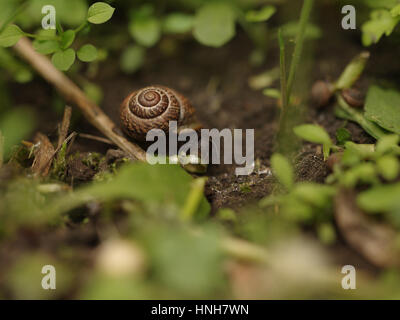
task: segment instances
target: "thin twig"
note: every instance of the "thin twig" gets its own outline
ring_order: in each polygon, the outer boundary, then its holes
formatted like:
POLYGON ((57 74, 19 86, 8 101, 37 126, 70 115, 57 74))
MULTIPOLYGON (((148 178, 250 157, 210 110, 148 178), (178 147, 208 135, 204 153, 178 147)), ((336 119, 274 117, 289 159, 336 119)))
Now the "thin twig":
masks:
POLYGON ((79 133, 78 136, 82 138, 84 138, 101 142, 107 144, 114 145, 114 144, 111 140, 104 138, 89 134, 79 133))
POLYGON ((62 122, 60 126, 59 127, 59 135, 58 139, 57 148, 61 148, 62 145, 68 134, 68 130, 69 130, 71 116, 72 112, 72 108, 70 106, 66 106, 64 110, 64 113, 62 122))
POLYGON ((146 153, 141 147, 134 143, 127 140, 126 138, 119 134, 116 126, 108 116, 94 103, 88 99, 82 90, 63 73, 54 67, 50 60, 46 57, 35 51, 29 39, 23 38, 14 46, 15 51, 26 61, 45 79, 57 89, 63 96, 66 100, 78 106, 89 122, 130 156, 134 159, 145 161, 146 157, 146 153))

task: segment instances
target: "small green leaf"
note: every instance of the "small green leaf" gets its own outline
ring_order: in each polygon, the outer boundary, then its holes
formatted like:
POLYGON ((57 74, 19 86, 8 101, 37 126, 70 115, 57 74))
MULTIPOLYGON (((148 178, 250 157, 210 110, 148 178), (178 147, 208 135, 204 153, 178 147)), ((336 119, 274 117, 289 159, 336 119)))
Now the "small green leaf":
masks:
POLYGON ((121 57, 121 62, 120 62, 122 70, 127 73, 133 73, 139 69, 142 65, 144 61, 145 57, 145 49, 139 46, 129 46, 123 53, 121 57))
POLYGON ((61 38, 60 45, 62 49, 66 49, 69 48, 75 39, 75 32, 72 30, 68 30, 64 32, 63 32, 61 36, 61 38))
POLYGON ((392 17, 395 17, 400 16, 400 4, 398 4, 398 5, 394 7, 391 11, 392 17))
POLYGON ((303 183, 298 183, 295 187, 293 191, 293 195, 302 201, 315 207, 320 208, 324 208, 328 206, 332 203, 332 199, 336 192, 336 187, 326 185, 309 182, 301 182, 303 183))
POLYGON ((358 195, 357 201, 358 205, 364 210, 368 212, 377 213, 389 212, 398 206, 399 201, 400 187, 400 183, 395 183, 397 184, 379 186, 368 190, 358 195))
POLYGON ((400 138, 398 135, 394 134, 389 134, 391 135, 386 135, 382 138, 378 140, 376 147, 376 151, 381 155, 391 151, 396 150, 397 147, 398 149, 398 143, 399 145, 400 138))
POLYGON ((272 155, 271 160, 271 165, 273 172, 282 185, 288 190, 290 190, 293 188, 294 180, 294 175, 293 168, 290 162, 282 155, 278 153, 276 153, 272 155))
POLYGON ((75 60, 76 56, 75 52, 73 49, 69 48, 68 50, 56 52, 52 57, 52 62, 56 68, 57 68, 62 71, 67 71, 71 67, 75 60))
POLYGON ((87 20, 91 23, 96 24, 101 24, 107 22, 112 16, 115 10, 116 9, 112 7, 106 3, 102 2, 98 2, 89 7, 87 20))
POLYGON ((393 16, 390 11, 383 9, 375 10, 371 13, 370 19, 362 25, 362 39, 364 46, 370 46, 371 44, 379 42, 383 35, 389 36, 393 31, 396 26, 400 20, 400 16, 393 16))
POLYGON ((194 24, 194 37, 201 43, 208 46, 219 47, 228 42, 235 34, 235 15, 234 10, 230 4, 226 2, 217 2, 215 3, 210 3, 203 6, 197 11, 194 24))
POLYGON ((360 159, 364 159, 364 160, 373 158, 375 151, 375 145, 373 144, 357 144, 353 142, 349 141, 345 142, 345 147, 346 151, 350 151, 356 154, 360 159))
POLYGON ((305 124, 306 125, 301 125, 294 128, 294 133, 301 138, 307 141, 314 143, 322 144, 324 151, 324 157, 325 159, 329 156, 330 150, 333 145, 332 141, 330 138, 328 133, 321 127, 317 125, 305 124))
POLYGON ((59 42, 55 40, 35 40, 33 43, 33 45, 36 51, 44 55, 46 55, 54 53, 60 50, 61 49, 60 46, 59 42))
POLYGON ((155 18, 150 17, 146 18, 137 18, 131 21, 129 25, 129 31, 133 38, 141 45, 148 47, 152 47, 157 43, 161 36, 161 27, 159 21, 155 18))
POLYGON ((393 90, 385 90, 377 86, 372 86, 369 90, 367 95, 365 107, 365 116, 367 119, 376 123, 383 128, 387 130, 395 133, 400 134, 400 92, 393 90))
POLYGON ((166 17, 163 24, 163 28, 164 32, 169 33, 184 33, 188 32, 192 29, 194 20, 193 16, 191 15, 180 13, 172 13, 166 17))
POLYGON ((374 184, 378 181, 376 168, 372 163, 368 162, 364 162, 357 165, 343 173, 343 174, 340 178, 340 183, 348 188, 352 188, 356 187, 359 182, 370 184, 374 184))
POLYGON ((341 146, 345 144, 347 141, 351 140, 351 134, 347 129, 343 128, 339 128, 336 132, 336 134, 337 144, 341 146))
POLYGON ((259 10, 252 10, 247 12, 245 17, 247 21, 252 22, 261 22, 269 20, 276 12, 276 8, 274 6, 268 5, 266 6, 265 6, 259 10))
POLYGON ((89 44, 83 46, 78 50, 77 55, 80 60, 84 62, 90 62, 96 60, 98 55, 97 49, 93 45, 89 44))
POLYGON ((13 24, 11 24, 6 27, 4 31, 0 34, 0 46, 5 47, 9 47, 15 45, 23 35, 24 35, 22 30, 17 26, 13 24))
POLYGON ((370 57, 370 52, 363 52, 357 56, 347 65, 345 69, 340 76, 335 85, 336 90, 341 90, 346 89, 352 87, 359 78, 363 72, 368 61, 370 57))
POLYGON ((388 181, 392 181, 396 179, 398 177, 400 168, 399 160, 395 156, 391 155, 385 155, 377 160, 377 166, 379 174, 381 174, 383 178, 387 180, 388 181))
POLYGON ((2 115, 0 119, 0 130, 2 134, 4 139, 3 150, 5 159, 8 159, 10 155, 12 147, 17 144, 21 142, 22 139, 27 138, 34 128, 36 123, 34 116, 30 110, 25 108, 14 108, 2 115))

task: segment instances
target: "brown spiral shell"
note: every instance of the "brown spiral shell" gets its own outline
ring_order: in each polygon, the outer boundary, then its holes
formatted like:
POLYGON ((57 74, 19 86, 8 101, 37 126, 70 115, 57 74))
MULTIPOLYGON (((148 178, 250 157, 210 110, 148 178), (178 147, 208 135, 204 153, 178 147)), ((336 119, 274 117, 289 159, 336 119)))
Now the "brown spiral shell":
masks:
POLYGON ((194 109, 188 100, 181 94, 174 90, 164 86, 154 85, 132 92, 123 102, 120 108, 120 118, 122 127, 126 134, 135 139, 141 141, 145 141, 147 132, 153 129, 160 129, 167 133, 169 129, 169 121, 177 121, 178 126, 187 125, 194 121, 194 109))

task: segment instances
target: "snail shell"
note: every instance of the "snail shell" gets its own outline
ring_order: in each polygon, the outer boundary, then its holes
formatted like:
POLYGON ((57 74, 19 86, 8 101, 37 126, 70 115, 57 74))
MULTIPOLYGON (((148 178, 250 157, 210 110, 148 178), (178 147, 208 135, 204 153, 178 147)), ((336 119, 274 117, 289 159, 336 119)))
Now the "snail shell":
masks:
POLYGON ((131 137, 139 141, 145 141, 147 132, 153 129, 160 129, 168 133, 169 125, 169 121, 177 121, 178 127, 191 124, 195 122, 194 109, 188 100, 181 94, 174 90, 164 86, 151 86, 132 92, 123 102, 120 109, 120 117, 123 130, 131 137))

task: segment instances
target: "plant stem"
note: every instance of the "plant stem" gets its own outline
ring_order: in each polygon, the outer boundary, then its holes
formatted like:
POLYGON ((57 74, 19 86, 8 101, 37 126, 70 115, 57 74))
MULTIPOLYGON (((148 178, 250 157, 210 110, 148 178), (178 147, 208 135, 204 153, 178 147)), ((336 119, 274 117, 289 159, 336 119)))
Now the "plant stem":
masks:
POLYGON ((300 28, 296 38, 296 43, 294 51, 293 58, 290 68, 287 89, 287 100, 290 101, 290 98, 297 71, 300 61, 303 49, 304 42, 306 29, 308 25, 310 17, 314 2, 314 0, 304 0, 303 6, 301 12, 299 27, 300 28))
POLYGON ((344 100, 340 94, 337 94, 337 96, 338 102, 343 111, 348 115, 348 119, 357 123, 369 134, 377 140, 383 137, 387 134, 384 130, 374 123, 365 118, 363 114, 354 109, 348 105, 346 101, 344 100))
POLYGON ((146 152, 138 145, 128 140, 119 132, 118 128, 115 124, 96 104, 89 100, 82 90, 63 73, 54 67, 50 60, 45 56, 35 51, 30 40, 26 38, 22 38, 14 47, 14 50, 27 62, 46 80, 57 89, 66 100, 78 106, 88 121, 121 149, 127 153, 132 158, 142 161, 146 161, 146 152))
POLYGON ((87 23, 87 21, 84 22, 78 27, 73 31, 77 34, 78 33, 86 27, 87 23))
POLYGON ((197 178, 199 179, 195 179, 192 183, 192 187, 189 194, 185 204, 182 210, 181 215, 182 220, 186 221, 190 221, 195 213, 199 205, 203 195, 205 184, 207 180, 207 178, 197 178))
POLYGON ((284 113, 286 111, 288 103, 287 96, 287 84, 286 63, 286 56, 284 39, 283 38, 281 29, 279 29, 278 34, 279 43, 280 51, 280 64, 281 92, 282 108, 284 113))

